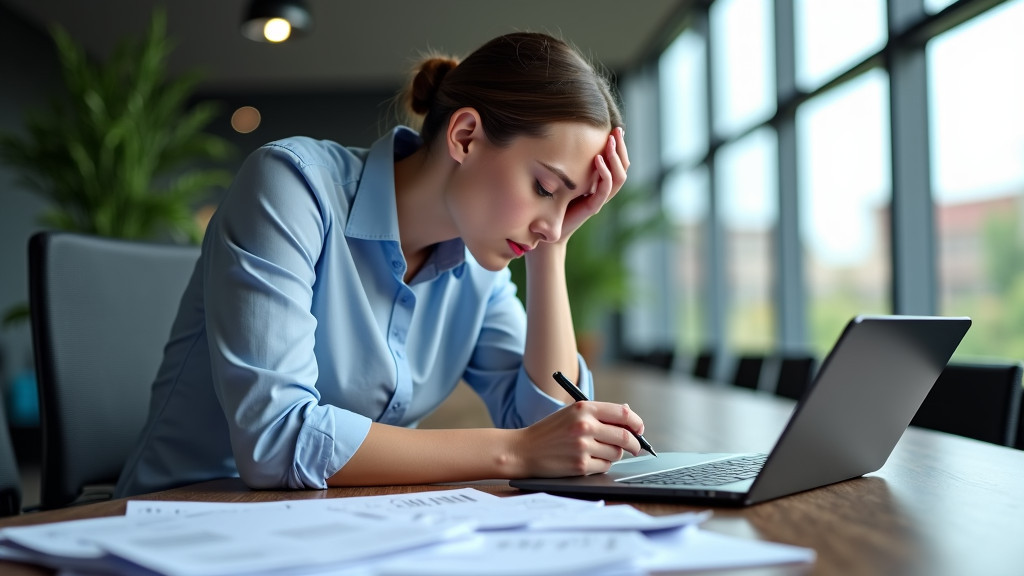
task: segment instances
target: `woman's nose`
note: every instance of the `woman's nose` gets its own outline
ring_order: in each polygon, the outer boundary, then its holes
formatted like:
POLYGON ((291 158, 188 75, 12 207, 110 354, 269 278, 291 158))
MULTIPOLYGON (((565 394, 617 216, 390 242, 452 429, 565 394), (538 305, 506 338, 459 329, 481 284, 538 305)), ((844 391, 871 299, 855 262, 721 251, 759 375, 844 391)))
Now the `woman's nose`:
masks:
POLYGON ((562 226, 562 220, 564 215, 560 212, 552 212, 541 216, 534 221, 531 231, 540 236, 541 241, 552 243, 556 242, 560 239, 562 226))

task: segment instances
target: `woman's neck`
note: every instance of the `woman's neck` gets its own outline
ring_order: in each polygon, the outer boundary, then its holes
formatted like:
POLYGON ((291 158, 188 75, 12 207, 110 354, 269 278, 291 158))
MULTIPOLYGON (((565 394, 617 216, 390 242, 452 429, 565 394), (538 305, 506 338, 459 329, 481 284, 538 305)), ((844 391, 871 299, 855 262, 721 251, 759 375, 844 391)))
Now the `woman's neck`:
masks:
POLYGON ((454 162, 445 154, 430 154, 425 145, 412 154, 395 163, 394 173, 397 213, 402 250, 407 264, 405 279, 407 283, 416 275, 437 243, 458 237, 445 203, 444 193, 454 162))

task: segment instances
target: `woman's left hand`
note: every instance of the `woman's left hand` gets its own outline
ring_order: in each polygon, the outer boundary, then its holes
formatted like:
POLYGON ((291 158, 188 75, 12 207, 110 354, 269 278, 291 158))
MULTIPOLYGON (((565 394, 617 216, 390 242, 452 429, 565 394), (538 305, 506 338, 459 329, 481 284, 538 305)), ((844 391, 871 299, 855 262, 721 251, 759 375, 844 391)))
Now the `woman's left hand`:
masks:
POLYGON ((629 163, 628 155, 624 139, 624 128, 616 127, 610 134, 603 151, 594 158, 596 177, 589 191, 573 200, 569 204, 562 225, 561 242, 567 242, 569 237, 588 219, 597 212, 618 193, 626 180, 629 163))

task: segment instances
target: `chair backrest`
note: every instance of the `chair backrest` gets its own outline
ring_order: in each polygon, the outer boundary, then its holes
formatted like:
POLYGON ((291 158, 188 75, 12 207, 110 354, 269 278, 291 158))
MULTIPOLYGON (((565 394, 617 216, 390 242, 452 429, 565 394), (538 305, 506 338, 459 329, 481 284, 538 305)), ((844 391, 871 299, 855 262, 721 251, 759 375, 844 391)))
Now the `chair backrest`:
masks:
POLYGON ((737 358, 734 372, 732 380, 732 384, 736 386, 753 389, 758 389, 760 380, 762 367, 765 361, 765 355, 743 355, 737 358))
POLYGON ((17 461, 6 415, 6 409, 1 394, 0 397, 0 517, 20 514, 22 497, 21 482, 17 461))
POLYGON ((626 360, 633 363, 649 366, 665 370, 671 370, 673 366, 675 358, 675 350, 671 348, 665 347, 663 348, 653 348, 642 352, 636 351, 627 351, 624 355, 626 360))
POLYGON ((987 364, 951 363, 942 372, 912 421, 912 425, 950 433, 1002 445, 1012 446, 1017 429, 1021 400, 1021 382, 1024 365, 1018 362, 987 364))
POLYGON ((691 372, 692 377, 706 380, 711 379, 714 362, 714 352, 711 348, 700 351, 694 360, 691 372))
POLYGON ((1018 414, 1018 424, 1016 433, 1016 437, 1014 445, 1015 448, 1024 450, 1024 395, 1023 393, 1018 414))
POLYGON ((779 370, 775 393, 780 396, 792 399, 799 400, 810 385, 813 379, 817 364, 817 358, 812 355, 782 355, 779 360, 779 370))
POLYGON ((44 232, 34 235, 29 242, 30 311, 39 391, 43 446, 41 471, 40 508, 55 509, 86 499, 108 497, 147 417, 151 384, 157 372, 180 300, 199 255, 199 247, 151 244, 68 233, 44 232), (83 487, 107 484, 111 488, 98 494, 83 495, 83 487))

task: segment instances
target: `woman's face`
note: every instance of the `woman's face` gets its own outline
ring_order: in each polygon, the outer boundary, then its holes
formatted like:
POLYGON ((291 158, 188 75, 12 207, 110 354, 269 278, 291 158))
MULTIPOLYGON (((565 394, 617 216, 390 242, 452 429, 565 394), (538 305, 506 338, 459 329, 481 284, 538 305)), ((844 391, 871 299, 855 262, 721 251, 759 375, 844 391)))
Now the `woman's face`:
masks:
POLYGON ((595 157, 602 152, 608 140, 609 132, 583 123, 565 122, 550 125, 547 135, 538 138, 521 136, 505 147, 496 147, 484 138, 473 142, 451 180, 447 198, 449 209, 460 236, 475 259, 488 270, 498 270, 542 242, 556 242, 561 238, 563 218, 571 201, 591 191, 596 181, 595 157))

